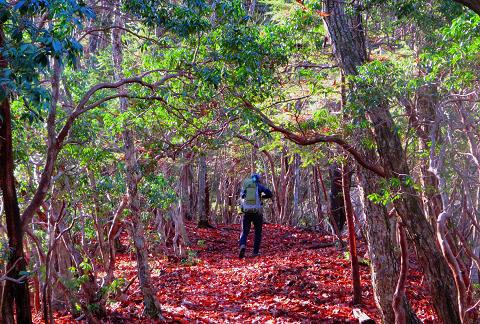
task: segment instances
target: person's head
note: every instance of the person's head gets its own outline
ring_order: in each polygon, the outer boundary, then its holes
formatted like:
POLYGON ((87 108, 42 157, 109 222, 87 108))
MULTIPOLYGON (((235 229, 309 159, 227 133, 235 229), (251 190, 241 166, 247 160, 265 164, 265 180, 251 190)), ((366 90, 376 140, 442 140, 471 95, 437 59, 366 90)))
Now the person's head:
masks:
POLYGON ((260 174, 254 173, 251 176, 251 180, 252 178, 253 182, 258 183, 260 183, 261 179, 261 178, 260 174))

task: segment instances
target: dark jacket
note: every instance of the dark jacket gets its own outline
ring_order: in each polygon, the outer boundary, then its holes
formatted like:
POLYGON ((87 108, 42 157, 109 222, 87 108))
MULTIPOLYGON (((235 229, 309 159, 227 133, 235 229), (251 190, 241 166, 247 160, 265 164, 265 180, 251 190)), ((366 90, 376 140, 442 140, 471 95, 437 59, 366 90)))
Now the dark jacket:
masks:
MULTIPOLYGON (((261 198, 265 199, 272 198, 273 196, 272 192, 266 187, 261 184, 257 184, 257 188, 260 199, 261 198)), ((245 198, 246 194, 246 190, 244 188, 241 193, 241 198, 245 198)))

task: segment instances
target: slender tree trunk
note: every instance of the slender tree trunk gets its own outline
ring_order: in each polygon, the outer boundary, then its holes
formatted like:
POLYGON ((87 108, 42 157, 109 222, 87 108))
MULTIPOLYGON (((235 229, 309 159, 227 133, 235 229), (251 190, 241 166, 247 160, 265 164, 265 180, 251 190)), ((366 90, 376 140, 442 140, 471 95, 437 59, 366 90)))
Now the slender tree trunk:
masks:
MULTIPOLYGON (((436 112, 435 107, 438 103, 438 95, 435 85, 426 85, 417 90, 415 97, 415 102, 413 105, 406 100, 404 105, 409 116, 409 121, 416 133, 419 139, 418 144, 421 151, 429 151, 431 126, 435 120, 436 112)), ((441 200, 438 191, 438 182, 435 176, 429 169, 429 162, 427 157, 421 160, 420 174, 421 172, 421 182, 423 187, 422 194, 424 197, 423 205, 425 212, 434 229, 436 226, 436 220, 442 209, 441 200)), ((435 134, 435 138, 438 139, 438 134, 435 134)))
POLYGON ((339 236, 344 227, 346 219, 344 201, 343 195, 342 178, 342 173, 339 167, 334 163, 329 167, 330 183, 331 188, 330 193, 330 202, 332 218, 332 226, 337 234, 339 236))
POLYGON ((353 210, 350 193, 351 179, 351 172, 345 163, 342 168, 342 180, 343 196, 348 228, 349 238, 349 245, 351 266, 352 276, 353 298, 353 304, 355 305, 360 304, 362 299, 360 277, 358 259, 356 246, 355 227, 354 221, 353 210))
POLYGON ((108 232, 108 248, 109 254, 108 265, 106 268, 107 273, 105 277, 105 285, 109 285, 113 281, 114 277, 114 272, 116 260, 116 253, 117 251, 116 240, 120 233, 122 227, 120 218, 128 203, 128 197, 124 196, 121 201, 113 217, 111 226, 108 232))
POLYGON ((207 228, 211 226, 208 221, 207 206, 207 199, 206 195, 207 191, 207 182, 206 184, 207 171, 206 156, 203 154, 199 156, 198 175, 198 201, 197 205, 198 217, 198 228, 207 228))
POLYGON ((397 223, 397 227, 400 244, 401 252, 401 263, 400 274, 395 291, 392 302, 392 306, 395 314, 395 323, 400 324, 406 323, 406 315, 404 307, 401 306, 402 301, 405 297, 405 290, 408 267, 409 262, 408 257, 408 244, 405 231, 402 224, 397 223))
POLYGON ((297 154, 295 154, 294 159, 294 178, 293 209, 291 225, 295 226, 296 224, 297 226, 300 216, 300 200, 299 202, 300 196, 300 188, 301 184, 300 177, 300 156, 297 154))
MULTIPOLYGON (((461 117, 461 121, 464 126, 464 130, 469 144, 469 150, 477 169, 476 172, 476 179, 479 184, 480 182, 480 151, 476 137, 478 131, 476 126, 471 119, 471 112, 468 113, 462 109, 459 109, 461 117)), ((476 190, 471 194, 472 198, 468 199, 469 202, 466 207, 468 209, 478 209, 480 200, 480 186, 477 186, 476 190)), ((474 255, 478 257, 480 256, 480 232, 477 227, 474 227, 472 241, 474 255)), ((473 261, 470 268, 470 280, 472 284, 478 284, 480 281, 479 274, 479 270, 473 261)), ((473 217, 472 222, 480 223, 480 217, 476 212, 471 213, 473 217)))
MULTIPOLYGON (((17 279, 21 276, 21 272, 26 271, 26 262, 23 249, 23 230, 15 185, 12 134, 12 123, 8 89, 4 88, 1 90, 5 96, 0 104, 0 187, 2 192, 3 206, 5 213, 9 248, 11 251, 6 268, 9 272, 6 274, 12 278, 17 279)), ((17 323, 32 323, 30 303, 30 297, 28 281, 26 279, 20 284, 7 280, 4 285, 2 297, 1 314, 3 323, 14 323, 14 305, 15 307, 17 323)), ((0 25, 0 47, 3 47, 4 43, 3 25, 0 25)), ((9 66, 4 58, 0 56, 0 68, 5 69, 9 66)))
MULTIPOLYGON (((450 269, 437 245, 434 231, 426 219, 417 193, 412 187, 405 184, 405 177, 410 174, 403 149, 392 118, 388 109, 387 103, 379 103, 378 105, 368 108, 366 113, 373 126, 377 147, 382 165, 385 171, 387 178, 400 177, 404 194, 394 202, 395 207, 406 227, 409 235, 415 245, 419 261, 425 273, 432 296, 434 306, 440 320, 446 323, 459 323, 460 319, 453 277, 450 269)), ((329 14, 324 19, 334 47, 334 53, 343 72, 347 75, 356 75, 358 67, 366 62, 365 36, 362 29, 360 14, 345 14, 345 2, 333 0, 324 0, 325 7, 324 11, 329 14)), ((352 10, 357 10, 356 4, 354 1, 352 10)))
MULTIPOLYGON (((184 220, 192 220, 192 212, 191 193, 190 195, 192 178, 190 162, 190 157, 186 155, 185 161, 182 167, 180 182, 180 189, 181 215, 184 220)), ((190 154, 185 154, 188 155, 190 154)))
MULTIPOLYGON (((141 178, 140 169, 137 159, 135 150, 134 137, 133 133, 129 126, 125 125, 122 135, 124 147, 126 170, 126 180, 128 200, 128 206, 130 210, 133 225, 132 236, 135 248, 136 254, 138 276, 139 282, 143 296, 144 310, 144 314, 152 318, 161 318, 161 308, 156 296, 155 288, 152 284, 148 259, 147 248, 145 240, 144 226, 141 220, 141 205, 140 198, 138 194, 138 183, 141 178)), ((123 60, 122 45, 122 32, 118 27, 112 30, 112 56, 114 64, 116 79, 123 79, 123 71, 122 64, 123 60)), ((121 0, 117 0, 115 8, 115 25, 122 27, 124 24, 121 14, 121 0)), ((128 110, 128 101, 124 98, 120 98, 120 111, 125 114, 128 110)), ((119 88, 119 92, 126 91, 122 88, 119 88)))
POLYGON ((276 174, 275 165, 272 155, 267 151, 263 151, 264 154, 268 161, 268 162, 270 169, 271 178, 274 200, 272 205, 273 207, 273 215, 272 220, 273 220, 279 217, 281 207, 280 206, 280 194, 278 184, 279 179, 276 174))
MULTIPOLYGON (((107 255, 106 251, 105 236, 103 228, 103 224, 99 218, 100 210, 100 204, 95 193, 92 198, 94 202, 94 208, 92 211, 94 224, 97 236, 99 246, 99 250, 101 255, 102 260, 105 260, 107 255)), ((92 189, 96 193, 97 188, 94 174, 92 170, 87 170, 88 176, 92 189)))
POLYGON ((324 216, 322 209, 322 202, 321 195, 320 182, 318 173, 319 173, 318 167, 315 164, 312 169, 313 171, 313 178, 314 198, 316 210, 316 215, 318 225, 322 220, 323 220, 324 216))
POLYGON ((208 177, 205 182, 205 211, 207 222, 209 218, 210 220, 211 212, 211 203, 210 199, 211 199, 210 187, 210 183, 208 179, 208 177))

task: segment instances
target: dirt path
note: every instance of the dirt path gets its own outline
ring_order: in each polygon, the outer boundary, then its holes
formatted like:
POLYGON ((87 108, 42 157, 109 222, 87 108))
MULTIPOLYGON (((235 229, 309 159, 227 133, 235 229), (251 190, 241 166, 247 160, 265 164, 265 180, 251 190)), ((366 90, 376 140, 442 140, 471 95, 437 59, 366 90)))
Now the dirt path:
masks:
MULTIPOLYGON (((188 223, 188 230, 192 245, 188 257, 182 260, 152 257, 153 278, 158 290, 158 296, 163 308, 163 314, 168 322, 236 323, 265 322, 280 323, 355 323, 352 313, 349 261, 345 259, 344 254, 334 247, 312 248, 326 242, 332 242, 332 238, 283 226, 266 224, 260 257, 251 257, 251 244, 254 233, 250 233, 246 259, 238 260, 237 243, 240 229, 238 225, 219 226, 215 229, 198 229, 188 223)), ((135 281, 124 300, 112 302, 108 307, 111 311, 110 321, 116 323, 153 322, 140 317, 142 305, 137 285, 135 281)), ((360 308, 379 323, 379 315, 374 303, 368 266, 364 265, 361 270, 364 303, 360 308)), ((422 288, 408 291, 409 298, 422 319, 430 323, 433 318, 422 288)), ((128 279, 135 276, 135 264, 129 255, 121 255, 117 269, 117 275, 128 279)), ((410 275, 414 281, 408 286, 420 288, 421 275, 410 275)), ((365 244, 360 244, 361 256, 365 253, 365 244)))

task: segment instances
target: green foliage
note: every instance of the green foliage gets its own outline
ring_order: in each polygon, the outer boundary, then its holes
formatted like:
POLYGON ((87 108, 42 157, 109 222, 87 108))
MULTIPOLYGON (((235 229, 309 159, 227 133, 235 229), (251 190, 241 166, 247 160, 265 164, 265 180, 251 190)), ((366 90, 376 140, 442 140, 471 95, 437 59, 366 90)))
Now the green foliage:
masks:
POLYGON ((83 272, 89 272, 93 270, 93 268, 91 264, 90 264, 88 259, 87 258, 83 258, 85 259, 79 264, 79 267, 83 270, 85 271, 83 272))
POLYGON ((82 27, 82 19, 94 17, 92 10, 75 0, 63 1, 53 0, 48 2, 42 1, 19 1, 13 6, 5 1, 0 2, 0 20, 3 24, 4 39, 5 45, 0 49, 0 54, 8 61, 9 65, 8 69, 3 69, 0 81, 1 88, 0 99, 11 93, 23 98, 25 104, 31 108, 38 117, 42 111, 47 109, 50 96, 48 92, 41 83, 41 76, 48 74, 50 58, 54 57, 74 66, 82 49, 80 43, 72 37, 74 30, 82 27), (52 22, 45 26, 39 25, 34 17, 39 14, 43 15, 43 19, 52 22))
POLYGON ((313 116, 314 125, 315 129, 323 128, 322 133, 327 135, 333 133, 337 132, 340 126, 340 116, 331 114, 327 109, 324 108, 314 111, 313 116))
POLYGON ((115 278, 112 282, 108 287, 108 292, 112 294, 116 294, 122 290, 125 286, 127 284, 127 280, 124 278, 115 278))
POLYGON ((9 248, 8 241, 5 239, 1 239, 0 242, 0 266, 5 266, 10 258, 11 252, 9 248))
POLYGON ((436 32, 437 35, 436 42, 429 47, 421 56, 422 62, 430 73, 427 77, 430 81, 439 78, 443 79, 444 86, 449 90, 457 90, 462 88, 471 86, 478 78, 479 67, 478 63, 480 59, 480 17, 472 13, 466 13, 453 21, 451 25, 443 28, 436 32))
POLYGON ((170 207, 172 203, 176 201, 177 197, 177 193, 175 191, 175 184, 173 183, 174 179, 170 179, 166 178, 161 174, 155 175, 149 174, 144 177, 140 190, 142 194, 147 200, 149 206, 166 210, 170 207))
MULTIPOLYGON (((361 258, 363 257, 358 257, 358 261, 359 265, 365 266, 369 266, 371 265, 371 261, 369 259, 361 258)), ((350 251, 349 252, 348 250, 343 253, 343 258, 346 260, 350 261, 351 256, 350 251)), ((340 259, 340 256, 339 257, 340 259)))
POLYGON ((407 62, 393 63, 388 61, 384 62, 376 60, 359 67, 359 71, 358 75, 349 77, 349 81, 353 84, 353 91, 351 91, 349 101, 352 102, 352 109, 359 109, 359 106, 365 106, 366 108, 376 106, 387 103, 392 98, 394 98, 406 90, 405 85, 407 85, 407 78, 412 77, 407 72, 410 66, 405 64, 407 62))
POLYGON ((188 249, 187 252, 187 256, 184 258, 182 258, 181 263, 184 265, 188 266, 192 266, 196 265, 201 261, 198 257, 197 251, 196 250, 188 249))
POLYGON ((382 187, 378 193, 373 193, 367 196, 369 200, 377 204, 385 205, 392 203, 396 200, 401 198, 400 188, 401 190, 401 183, 400 179, 396 178, 392 178, 390 179, 381 181, 381 187, 382 187))
POLYGON ((381 189, 379 192, 368 195, 368 199, 375 203, 380 204, 385 206, 388 204, 392 203, 396 200, 400 199, 402 194, 402 189, 408 187, 412 187, 417 191, 421 190, 420 184, 416 183, 412 176, 404 176, 400 178, 393 178, 380 180, 381 189))

